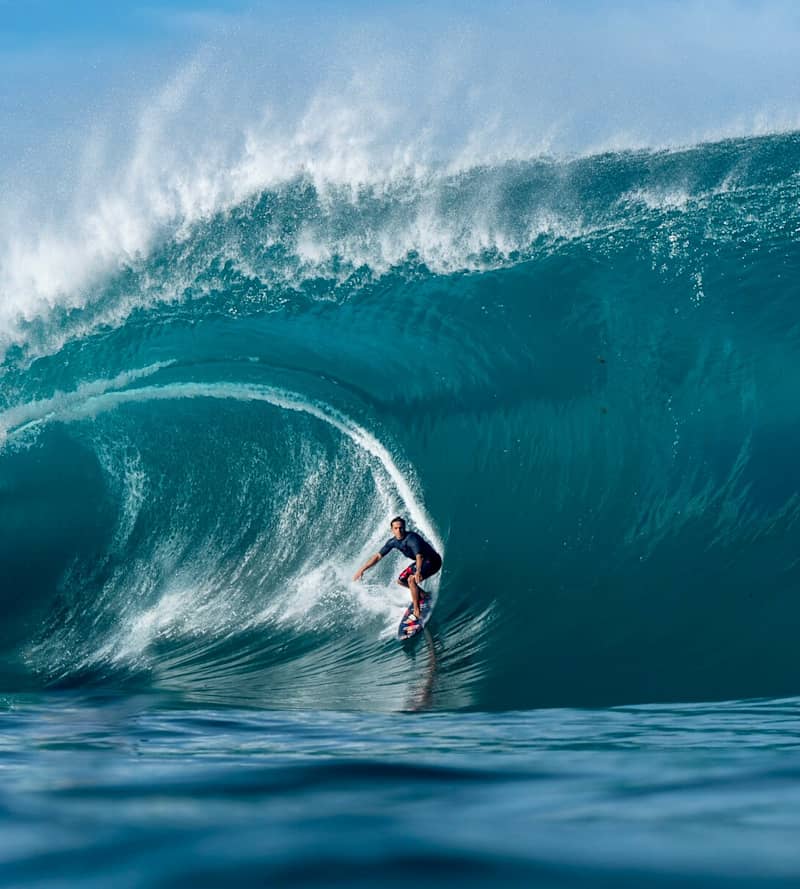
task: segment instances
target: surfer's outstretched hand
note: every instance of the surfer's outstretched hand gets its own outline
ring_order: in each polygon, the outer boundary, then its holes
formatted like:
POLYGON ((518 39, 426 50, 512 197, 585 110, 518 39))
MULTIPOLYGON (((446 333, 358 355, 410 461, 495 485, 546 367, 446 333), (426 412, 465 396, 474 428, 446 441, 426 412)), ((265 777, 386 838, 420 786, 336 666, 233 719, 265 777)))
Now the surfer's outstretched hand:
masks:
POLYGON ((353 577, 353 581, 360 581, 362 578, 363 574, 363 570, 358 570, 353 577))

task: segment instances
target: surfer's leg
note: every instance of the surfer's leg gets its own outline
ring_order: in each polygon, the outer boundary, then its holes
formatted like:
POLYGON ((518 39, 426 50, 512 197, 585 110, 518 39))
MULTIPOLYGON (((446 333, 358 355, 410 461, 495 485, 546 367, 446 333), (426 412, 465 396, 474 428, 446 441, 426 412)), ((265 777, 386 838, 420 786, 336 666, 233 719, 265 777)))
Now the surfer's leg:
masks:
POLYGON ((413 562, 400 574, 397 581, 399 585, 409 588, 411 595, 413 608, 413 612, 416 617, 420 617, 419 596, 419 589, 415 579, 415 565, 413 562))
POLYGON ((420 599, 419 588, 413 574, 408 577, 408 584, 411 594, 414 616, 420 618, 420 599))
POLYGON ((398 577, 397 582, 398 584, 407 588, 409 587, 409 578, 413 575, 415 568, 414 563, 403 570, 398 577))

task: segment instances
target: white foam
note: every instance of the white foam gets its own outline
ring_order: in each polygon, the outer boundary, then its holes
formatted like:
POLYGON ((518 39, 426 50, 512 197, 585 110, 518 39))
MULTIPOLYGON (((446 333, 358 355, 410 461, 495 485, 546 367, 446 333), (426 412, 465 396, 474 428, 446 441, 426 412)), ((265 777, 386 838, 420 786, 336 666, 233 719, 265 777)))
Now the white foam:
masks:
POLYGON ((643 204, 649 210, 660 212, 675 210, 684 210, 691 201, 697 200, 697 196, 692 195, 686 188, 665 187, 667 188, 636 188, 626 193, 619 199, 623 202, 643 204))
POLYGON ((121 504, 119 517, 110 548, 111 555, 121 553, 132 532, 148 493, 148 480, 139 455, 136 451, 127 447, 120 449, 115 442, 97 442, 94 451, 107 476, 118 488, 118 498, 121 504))

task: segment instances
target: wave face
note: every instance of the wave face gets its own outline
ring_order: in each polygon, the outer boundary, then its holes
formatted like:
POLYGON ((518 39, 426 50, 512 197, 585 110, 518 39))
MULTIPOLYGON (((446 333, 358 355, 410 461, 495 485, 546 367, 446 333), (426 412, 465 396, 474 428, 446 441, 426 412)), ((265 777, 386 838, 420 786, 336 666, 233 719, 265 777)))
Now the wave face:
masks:
MULTIPOLYGON (((440 707, 504 708, 782 695, 800 693, 795 666, 800 472, 796 395, 800 374, 800 136, 790 134, 704 145, 681 151, 608 154, 578 160, 517 162, 350 187, 296 177, 160 234, 148 249, 47 297, 31 293, 28 309, 3 313, 0 420, 0 559, 4 567, 3 683, 7 689, 88 684, 157 688, 193 698, 286 707, 394 709, 427 700, 440 707), (445 552, 432 638, 408 654, 391 639, 405 596, 391 581, 405 563, 387 559, 359 586, 349 578, 388 535, 388 519, 401 511, 445 552)), ((25 280, 8 258, 3 280, 25 280)))

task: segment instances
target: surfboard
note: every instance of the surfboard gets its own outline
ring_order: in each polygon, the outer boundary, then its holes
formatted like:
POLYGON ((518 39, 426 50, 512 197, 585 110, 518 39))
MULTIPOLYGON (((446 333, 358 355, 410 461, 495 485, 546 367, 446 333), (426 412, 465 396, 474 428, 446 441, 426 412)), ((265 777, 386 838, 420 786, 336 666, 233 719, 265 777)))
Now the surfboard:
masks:
POLYGON ((423 630, 430 619, 433 608, 433 601, 431 595, 426 593, 420 596, 420 619, 413 616, 413 604, 410 604, 405 611, 398 628, 397 639, 402 642, 406 641, 414 637, 423 630))

